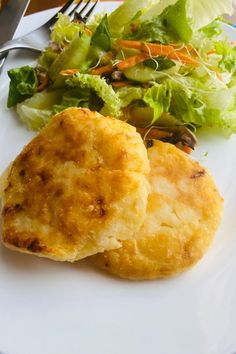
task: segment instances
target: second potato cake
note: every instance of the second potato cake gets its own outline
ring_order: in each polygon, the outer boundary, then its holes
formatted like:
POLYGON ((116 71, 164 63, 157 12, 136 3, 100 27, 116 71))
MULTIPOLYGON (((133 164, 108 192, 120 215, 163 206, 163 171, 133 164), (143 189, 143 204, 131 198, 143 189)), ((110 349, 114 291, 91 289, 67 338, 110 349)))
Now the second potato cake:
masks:
POLYGON ((122 240, 133 238, 144 221, 149 187, 146 176, 149 171, 149 164, 146 150, 140 136, 133 127, 119 120, 102 116, 86 109, 70 108, 54 117, 46 127, 29 143, 15 160, 9 170, 3 195, 3 241, 6 246, 12 249, 62 261, 74 261, 101 252, 119 247, 122 240))
POLYGON ((122 242, 123 246, 116 250, 105 252, 92 257, 93 262, 103 269, 119 277, 137 280, 168 277, 187 270, 202 258, 211 243, 220 221, 222 209, 222 200, 212 178, 206 169, 174 146, 157 140, 148 151, 151 170, 149 177, 151 188, 148 200, 146 219, 135 239, 122 242))

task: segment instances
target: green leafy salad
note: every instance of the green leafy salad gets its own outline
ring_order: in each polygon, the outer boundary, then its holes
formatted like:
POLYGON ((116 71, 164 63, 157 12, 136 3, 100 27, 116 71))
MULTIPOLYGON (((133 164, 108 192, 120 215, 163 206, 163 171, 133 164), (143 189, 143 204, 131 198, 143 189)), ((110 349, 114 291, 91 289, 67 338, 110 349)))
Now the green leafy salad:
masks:
POLYGON ((200 0, 126 0, 112 14, 97 14, 86 26, 83 22, 73 21, 61 13, 51 33, 51 41, 38 59, 37 67, 25 67, 9 70, 10 83, 8 107, 15 107, 20 118, 30 129, 39 130, 47 123, 54 114, 72 106, 89 108, 97 111, 104 115, 110 115, 127 121, 141 130, 150 129, 150 127, 173 128, 186 127, 193 131, 201 127, 218 128, 230 134, 236 132, 236 45, 226 39, 222 33, 221 15, 233 13, 232 0, 216 0, 212 1, 200 0))

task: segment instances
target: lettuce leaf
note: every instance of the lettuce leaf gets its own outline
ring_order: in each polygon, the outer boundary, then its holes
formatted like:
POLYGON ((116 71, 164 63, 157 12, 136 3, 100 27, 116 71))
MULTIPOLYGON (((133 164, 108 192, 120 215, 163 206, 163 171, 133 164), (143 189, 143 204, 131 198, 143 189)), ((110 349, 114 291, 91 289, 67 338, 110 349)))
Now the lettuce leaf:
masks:
POLYGON ((220 36, 222 33, 223 32, 221 24, 218 20, 215 20, 206 26, 200 29, 200 31, 204 34, 209 38, 212 38, 216 36, 220 36))
POLYGON ((217 18, 225 14, 232 16, 234 12, 233 4, 233 0, 216 0, 212 1, 200 0, 189 0, 188 10, 188 14, 191 19, 191 26, 194 31, 199 29, 208 25, 217 18))
POLYGON ((15 106, 18 103, 23 101, 27 98, 31 97, 36 91, 37 93, 38 81, 36 71, 35 69, 29 66, 25 66, 23 67, 9 70, 8 75, 10 79, 10 84, 7 104, 8 108, 15 106))
POLYGON ((60 103, 65 90, 56 90, 58 91, 44 92, 36 93, 34 96, 22 102, 17 105, 17 112, 21 120, 29 129, 34 130, 40 130, 50 119, 53 114, 53 106, 60 103))
POLYGON ((21 121, 27 126, 29 130, 40 131, 49 121, 53 114, 52 110, 43 109, 39 109, 31 107, 30 108, 27 104, 27 99, 26 102, 18 104, 16 109, 17 113, 20 118, 21 121))
POLYGON ((125 36, 125 38, 133 40, 139 40, 147 42, 159 42, 163 44, 167 44, 176 40, 176 38, 173 32, 169 29, 167 27, 160 17, 156 17, 151 21, 146 21, 142 23, 141 24, 138 28, 137 31, 133 32, 133 31, 125 36))
POLYGON ((178 83, 176 82, 172 82, 172 96, 170 108, 170 112, 179 120, 180 124, 185 124, 194 125, 198 128, 203 127, 220 128, 224 130, 227 130, 232 133, 236 131, 236 114, 232 114, 236 108, 236 86, 229 88, 225 88, 219 87, 214 89, 210 88, 205 88, 207 87, 196 80, 185 78, 178 83))
POLYGON ((60 104, 53 105, 53 113, 57 113, 69 107, 79 107, 90 108, 90 106, 91 90, 87 89, 83 89, 74 88, 67 90, 62 97, 60 104))
POLYGON ((92 17, 91 18, 87 24, 87 26, 94 34, 101 21, 104 17, 106 13, 104 8, 104 10, 100 13, 97 13, 92 17))
POLYGON ((49 75, 52 81, 55 81, 59 76, 60 70, 79 68, 87 59, 88 54, 90 47, 91 37, 85 32, 78 32, 74 37, 70 44, 65 48, 55 60, 52 64, 49 69, 49 75))
POLYGON ((189 0, 178 0, 175 5, 171 5, 165 9, 161 16, 160 16, 162 21, 166 26, 166 28, 174 33, 177 39, 185 43, 188 43, 192 37, 192 31, 187 11, 187 1, 189 0))
POLYGON ((44 50, 43 51, 38 60, 38 65, 44 69, 48 71, 50 67, 57 57, 58 57, 59 53, 55 52, 51 47, 48 47, 44 50))
POLYGON ((166 8, 175 4, 178 0, 160 0, 156 2, 154 2, 153 6, 149 7, 148 11, 147 11, 141 16, 140 20, 142 23, 146 21, 151 21, 155 18, 162 14, 166 8))
POLYGON ((216 53, 222 56, 222 58, 219 63, 219 67, 224 71, 226 71, 231 72, 231 73, 236 71, 236 47, 231 47, 224 41, 217 41, 215 44, 216 53))
MULTIPOLYGON (((110 32, 112 37, 117 38, 119 37, 123 30, 125 26, 135 18, 138 13, 140 15, 145 13, 151 6, 154 2, 155 1, 153 0, 127 0, 122 3, 118 8, 109 15, 108 20, 110 32)), ((159 2, 161 0, 156 0, 155 2, 159 2)))
POLYGON ((29 129, 40 130, 50 119, 53 115, 69 107, 83 107, 90 108, 95 110, 99 110, 104 105, 94 99, 94 92, 90 89, 81 88, 77 87, 75 88, 67 87, 67 88, 51 91, 44 91, 36 94, 32 97, 17 105, 17 112, 22 122, 26 124, 29 129))
POLYGON ((78 74, 66 80, 66 85, 68 86, 62 89, 51 91, 44 91, 39 93, 17 105, 17 112, 22 122, 26 124, 29 129, 40 130, 50 119, 53 115, 69 107, 84 107, 99 111, 103 114, 116 116, 120 115, 121 101, 110 85, 108 85, 104 79, 96 76, 85 74, 78 74))
POLYGON ((133 33, 129 34, 128 38, 135 40, 141 40, 151 42, 159 42, 165 44, 178 41, 189 42, 192 36, 192 30, 190 26, 190 22, 187 16, 187 0, 178 0, 176 3, 165 8, 163 12, 157 16, 149 20, 142 22, 137 31, 133 33))
POLYGON ((143 88, 139 87, 135 87, 127 86, 128 87, 123 87, 117 90, 116 92, 118 95, 121 102, 121 106, 122 108, 127 106, 133 102, 138 100, 142 100, 145 92, 146 90, 143 88))
POLYGON ((55 25, 52 30, 51 35, 51 40, 55 43, 61 48, 62 48, 69 43, 70 43, 76 34, 81 31, 82 25, 78 22, 71 22, 70 17, 65 15, 61 13, 58 14, 58 19, 55 25))
POLYGON ((102 115, 109 115, 118 117, 121 113, 121 102, 118 96, 113 89, 112 86, 107 84, 104 78, 100 77, 96 75, 82 74, 78 73, 70 78, 66 79, 66 84, 71 87, 78 87, 84 89, 91 89, 96 92, 97 96, 101 98, 104 103, 104 105, 101 111, 102 115))
MULTIPOLYGON (((184 22, 182 25, 182 19, 177 13, 172 12, 171 20, 169 17, 169 20, 174 27, 181 33, 181 37, 185 38, 184 27, 186 26, 186 19, 188 20, 187 25, 190 26, 191 30, 194 31, 198 30, 208 25, 217 18, 223 15, 223 14, 232 15, 234 11, 233 5, 233 0, 216 0, 212 1, 200 0, 187 0, 186 5, 186 15, 184 15, 184 22), (179 26, 179 29, 176 27, 179 26)), ((183 13, 182 5, 179 1, 175 0, 160 0, 151 7, 144 14, 141 18, 141 22, 150 21, 164 12, 170 6, 179 4, 179 9, 183 13)), ((188 29, 187 37, 189 38, 190 33, 188 29)))
POLYGON ((172 93, 171 84, 172 83, 168 82, 167 83, 159 84, 155 83, 152 87, 147 90, 143 98, 143 100, 147 105, 153 109, 153 119, 150 125, 154 124, 162 114, 162 113, 170 111, 169 110, 171 101, 172 93))
POLYGON ((102 19, 91 39, 91 43, 96 45, 100 48, 105 51, 109 51, 111 46, 110 39, 110 35, 108 25, 108 20, 107 13, 102 19))
MULTIPOLYGON (((70 44, 77 34, 81 35, 84 31, 84 26, 77 22, 71 22, 70 17, 60 13, 58 15, 58 19, 54 27, 52 28, 51 37, 52 44, 44 50, 39 58, 38 62, 39 66, 43 67, 44 69, 48 70, 52 64, 60 54, 63 49, 68 47, 68 44, 70 44)), ((64 60, 62 55, 59 60, 60 62, 64 60)))

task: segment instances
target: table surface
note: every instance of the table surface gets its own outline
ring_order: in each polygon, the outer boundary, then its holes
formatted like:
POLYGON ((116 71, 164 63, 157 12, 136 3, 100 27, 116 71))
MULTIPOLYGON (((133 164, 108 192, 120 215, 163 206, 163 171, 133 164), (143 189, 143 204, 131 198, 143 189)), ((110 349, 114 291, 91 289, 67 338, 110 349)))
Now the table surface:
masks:
MULTIPOLYGON (((55 7, 60 6, 62 6, 65 2, 65 0, 31 0, 31 1, 27 10, 26 15, 34 13, 40 11, 55 7)), ((111 0, 107 0, 105 1, 109 1, 111 0)), ((104 0, 99 0, 102 1, 104 0)))

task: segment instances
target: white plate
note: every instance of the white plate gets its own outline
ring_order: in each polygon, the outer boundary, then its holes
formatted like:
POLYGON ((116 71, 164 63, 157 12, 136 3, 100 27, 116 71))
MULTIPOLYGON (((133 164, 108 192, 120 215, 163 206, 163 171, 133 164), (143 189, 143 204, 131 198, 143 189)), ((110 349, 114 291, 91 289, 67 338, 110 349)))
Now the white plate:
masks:
MULTIPOLYGON (((130 282, 113 278, 93 268, 84 261, 73 264, 60 263, 16 253, 0 248, 0 353, 6 354, 147 354, 231 354, 236 351, 236 221, 235 213, 236 207, 236 137, 227 140, 217 137, 207 138, 202 135, 196 156, 202 163, 209 167, 225 200, 225 210, 223 222, 213 245, 203 260, 191 271, 174 279, 163 281, 139 282, 130 282), (204 152, 208 152, 208 157, 204 157, 204 152)), ((0 81, 0 173, 31 138, 33 134, 29 132, 17 121, 14 112, 6 110, 7 80, 5 75, 0 81)), ((37 26, 53 14, 54 9, 24 18, 18 32, 18 36, 37 26)), ((7 64, 8 68, 30 63, 34 58, 27 53, 22 54, 15 53, 10 56, 7 64)), ((102 5, 108 11, 117 4, 106 3, 102 5)), ((236 39, 235 32, 228 27, 231 38, 236 39)))

